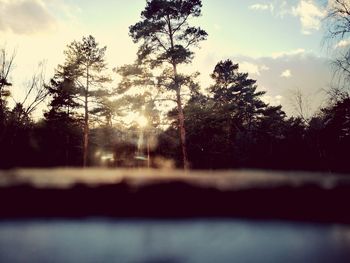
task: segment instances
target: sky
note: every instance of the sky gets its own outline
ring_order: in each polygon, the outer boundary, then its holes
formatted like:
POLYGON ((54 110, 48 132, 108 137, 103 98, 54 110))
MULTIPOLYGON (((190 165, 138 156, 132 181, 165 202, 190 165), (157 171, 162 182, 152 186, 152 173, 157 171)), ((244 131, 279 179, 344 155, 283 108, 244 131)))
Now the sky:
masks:
MULTIPOLYGON (((323 46, 324 32, 322 21, 325 15, 325 0, 203 0, 202 16, 193 20, 193 24, 200 26, 208 32, 208 39, 200 44, 200 49, 195 50, 195 58, 190 70, 201 72, 199 80, 203 89, 213 84, 209 76, 218 61, 228 59, 240 64, 240 71, 249 73, 251 78, 256 79, 259 89, 267 91, 264 100, 274 105, 281 103, 288 114, 293 114, 292 93, 299 88, 309 99, 311 108, 315 111, 323 104, 324 91, 332 84, 332 72, 329 59, 329 49, 323 46)), ((20 101, 26 87, 26 83, 36 70, 39 62, 46 61, 46 78, 52 77, 55 67, 64 62, 63 52, 68 44, 90 34, 94 36, 101 46, 107 46, 106 58, 110 69, 131 63, 135 60, 137 47, 128 35, 128 27, 139 21, 141 12, 145 6, 146 0, 0 0, 0 45, 10 51, 16 49, 15 67, 12 73, 13 95, 20 101)))

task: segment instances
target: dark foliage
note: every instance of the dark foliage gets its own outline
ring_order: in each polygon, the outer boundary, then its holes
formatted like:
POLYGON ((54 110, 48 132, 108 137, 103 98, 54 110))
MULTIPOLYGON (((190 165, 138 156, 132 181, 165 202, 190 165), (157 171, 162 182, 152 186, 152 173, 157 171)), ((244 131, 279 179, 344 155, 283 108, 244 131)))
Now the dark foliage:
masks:
MULTIPOLYGON (((308 122, 300 118, 287 118, 280 106, 270 106, 262 101, 261 96, 265 93, 256 91, 255 80, 249 79, 247 74, 239 73, 237 65, 228 60, 217 64, 212 75, 215 83, 211 88, 208 96, 200 94, 192 96, 185 109, 189 158, 193 169, 255 168, 293 170, 316 170, 344 172, 350 172, 350 166, 347 162, 350 136, 350 100, 348 96, 342 96, 337 102, 322 110, 308 122)), ((169 154, 175 152, 177 145, 173 143, 177 129, 176 124, 162 134, 160 152, 170 158, 177 160, 180 157, 169 154)))

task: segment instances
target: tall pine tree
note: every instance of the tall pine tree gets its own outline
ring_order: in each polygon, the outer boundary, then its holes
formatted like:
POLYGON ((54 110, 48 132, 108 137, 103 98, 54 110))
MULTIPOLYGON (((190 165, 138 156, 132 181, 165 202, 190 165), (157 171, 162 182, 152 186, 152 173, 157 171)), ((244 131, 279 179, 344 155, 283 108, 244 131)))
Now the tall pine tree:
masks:
POLYGON ((110 82, 110 78, 104 73, 107 68, 105 61, 105 57, 106 47, 100 47, 93 36, 91 36, 85 37, 79 42, 75 41, 70 44, 65 52, 66 59, 64 65, 59 67, 64 85, 60 95, 67 110, 77 103, 82 106, 84 114, 83 159, 83 165, 84 167, 88 165, 89 148, 89 130, 90 112, 96 112, 96 108, 102 108, 98 103, 106 100, 102 99, 110 94, 108 90, 103 85, 110 82), (64 88, 69 89, 65 93, 64 88))
POLYGON ((138 54, 139 61, 143 63, 149 63, 151 67, 163 67, 163 83, 166 83, 168 89, 174 92, 178 115, 178 125, 182 152, 184 169, 188 169, 189 165, 186 147, 186 134, 184 120, 183 101, 181 96, 183 87, 189 83, 188 78, 178 72, 179 65, 191 62, 193 56, 192 47, 196 46, 201 41, 206 39, 207 33, 199 27, 190 26, 188 22, 191 18, 200 16, 202 4, 200 0, 148 0, 145 8, 141 15, 141 21, 130 27, 130 35, 136 43, 141 42, 138 54))

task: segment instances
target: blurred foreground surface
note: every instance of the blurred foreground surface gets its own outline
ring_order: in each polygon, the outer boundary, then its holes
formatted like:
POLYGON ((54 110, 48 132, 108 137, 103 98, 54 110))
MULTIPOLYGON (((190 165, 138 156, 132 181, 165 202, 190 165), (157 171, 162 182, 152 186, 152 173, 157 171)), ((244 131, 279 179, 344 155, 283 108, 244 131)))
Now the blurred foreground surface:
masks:
POLYGON ((169 221, 141 220, 118 220, 91 219, 87 220, 54 220, 4 221, 0 222, 0 262, 27 262, 31 263, 48 262, 85 262, 155 263, 196 262, 200 263, 225 262, 282 262, 287 263, 332 262, 349 262, 350 256, 350 227, 338 225, 315 225, 298 223, 228 220, 221 219, 213 220, 201 220, 197 219, 169 221))
POLYGON ((5 218, 48 217, 78 217, 105 216, 109 217, 166 218, 211 217, 238 217, 258 219, 278 219, 319 222, 342 223, 350 223, 350 216, 348 202, 350 198, 350 177, 346 175, 337 175, 287 172, 249 171, 204 171, 188 172, 168 170, 141 170, 89 169, 50 169, 46 170, 12 170, 0 172, 0 217, 5 218))
POLYGON ((173 262, 350 262, 350 215, 348 205, 350 198, 350 177, 346 175, 312 174, 306 173, 254 171, 196 172, 153 170, 54 169, 50 170, 10 170, 0 172, 0 262, 173 262))

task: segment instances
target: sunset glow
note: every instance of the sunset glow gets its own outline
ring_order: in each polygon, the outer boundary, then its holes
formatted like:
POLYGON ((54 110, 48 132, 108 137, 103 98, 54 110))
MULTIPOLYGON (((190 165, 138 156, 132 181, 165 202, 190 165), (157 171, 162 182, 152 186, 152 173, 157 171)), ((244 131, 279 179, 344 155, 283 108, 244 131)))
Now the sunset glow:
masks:
MULTIPOLYGON (((306 84, 304 92, 317 99, 312 106, 314 111, 322 97, 320 90, 327 88, 331 80, 327 59, 328 54, 321 46, 323 32, 320 22, 323 17, 325 6, 319 0, 259 1, 203 0, 203 15, 195 22, 205 28, 209 35, 208 40, 202 43, 196 53, 192 69, 201 73, 199 80, 204 89, 211 83, 210 74, 212 68, 219 59, 230 58, 241 64, 242 71, 248 72, 257 79, 260 88, 269 92, 266 101, 275 104, 274 96, 280 96, 282 105, 289 114, 295 113, 288 98, 289 91, 297 87, 302 88, 301 78, 306 84), (275 78, 276 75, 281 75, 287 68, 294 74, 289 78, 275 78), (244 30, 239 29, 244 25, 244 30)), ((110 69, 135 62, 137 47, 128 34, 128 27, 137 21, 145 4, 144 0, 125 1, 121 0, 88 1, 56 0, 49 1, 39 0, 0 0, 0 15, 3 19, 0 25, 1 36, 0 44, 11 50, 17 49, 16 61, 12 76, 15 81, 13 92, 18 97, 24 97, 25 85, 40 61, 47 61, 46 78, 51 77, 57 65, 64 62, 63 50, 70 42, 88 34, 94 35, 100 44, 107 47, 106 59, 110 69), (20 23, 23 19, 27 23, 20 23)), ((43 105, 34 115, 40 117, 43 105)), ((337 46, 344 45, 344 41, 337 46)))
POLYGON ((143 128, 147 126, 148 124, 148 120, 145 116, 141 115, 137 117, 136 120, 136 121, 141 128, 143 128))

